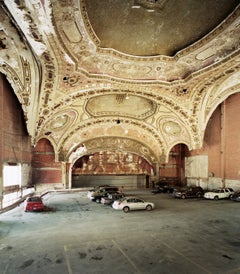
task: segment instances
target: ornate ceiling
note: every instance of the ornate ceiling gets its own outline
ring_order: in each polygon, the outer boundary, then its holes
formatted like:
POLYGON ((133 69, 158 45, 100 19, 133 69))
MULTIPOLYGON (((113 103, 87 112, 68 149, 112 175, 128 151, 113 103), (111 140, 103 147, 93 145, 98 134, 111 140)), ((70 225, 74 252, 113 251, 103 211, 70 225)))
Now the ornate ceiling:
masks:
POLYGON ((175 144, 182 143, 186 144, 190 150, 201 147, 207 122, 216 107, 230 95, 240 91, 240 9, 239 0, 128 0, 106 0, 102 1, 90 0, 3 0, 0 4, 0 71, 5 74, 22 106, 28 130, 34 146, 41 138, 47 138, 52 144, 55 150, 57 160, 70 161, 77 150, 79 155, 101 151, 122 151, 135 153, 147 159, 150 163, 167 161, 169 151, 175 144))

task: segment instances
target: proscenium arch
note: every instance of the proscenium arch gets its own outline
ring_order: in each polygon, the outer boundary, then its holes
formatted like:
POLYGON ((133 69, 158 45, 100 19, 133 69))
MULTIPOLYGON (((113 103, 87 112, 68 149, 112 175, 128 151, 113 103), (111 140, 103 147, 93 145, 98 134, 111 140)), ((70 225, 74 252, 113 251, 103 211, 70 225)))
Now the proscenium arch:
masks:
POLYGON ((154 163, 158 161, 158 158, 154 151, 143 143, 136 140, 119 137, 115 136, 114 139, 111 135, 111 137, 103 137, 93 138, 89 140, 87 140, 83 143, 80 143, 69 151, 66 155, 65 157, 66 161, 72 164, 76 159, 74 157, 72 162, 71 158, 70 160, 72 154, 79 148, 80 148, 83 144, 86 149, 78 156, 77 157, 79 158, 85 155, 91 154, 102 151, 118 151, 135 154, 145 159, 149 164, 154 165, 154 163))
POLYGON ((59 151, 65 152, 64 158, 67 159, 72 151, 76 148, 77 144, 80 144, 88 142, 92 142, 96 138, 93 132, 96 132, 98 136, 98 141, 104 138, 109 138, 107 142, 111 143, 110 139, 114 141, 117 139, 122 140, 126 140, 125 143, 129 140, 136 143, 140 143, 152 152, 151 153, 158 162, 162 154, 164 154, 164 143, 158 130, 147 123, 143 123, 140 121, 132 119, 127 119, 121 118, 121 125, 116 124, 116 118, 112 117, 104 117, 102 118, 89 119, 77 125, 62 141, 61 146, 59 146, 59 151), (130 129, 132 133, 126 134, 125 132, 125 127, 130 129), (142 135, 146 139, 142 138, 142 143, 140 140, 142 135), (143 145, 147 143, 149 145, 143 145))
MULTIPOLYGON (((77 146, 72 153, 82 146, 82 145, 86 146, 86 150, 82 151, 84 152, 78 155, 70 161, 68 160, 69 164, 68 173, 68 177, 69 187, 72 188, 72 180, 73 168, 76 162, 83 157, 86 156, 94 155, 95 153, 113 152, 111 153, 122 154, 126 153, 129 154, 133 154, 145 160, 148 164, 151 169, 148 173, 144 174, 150 176, 156 172, 155 168, 155 164, 149 158, 144 155, 137 153, 137 151, 127 150, 121 150, 118 148, 110 148, 104 147, 106 148, 99 147, 93 148, 89 150, 87 148, 88 143, 84 143, 84 144, 77 146)), ((69 159, 72 154, 70 152, 68 155, 68 159, 69 159)), ((118 174, 121 175, 121 173, 118 174)))

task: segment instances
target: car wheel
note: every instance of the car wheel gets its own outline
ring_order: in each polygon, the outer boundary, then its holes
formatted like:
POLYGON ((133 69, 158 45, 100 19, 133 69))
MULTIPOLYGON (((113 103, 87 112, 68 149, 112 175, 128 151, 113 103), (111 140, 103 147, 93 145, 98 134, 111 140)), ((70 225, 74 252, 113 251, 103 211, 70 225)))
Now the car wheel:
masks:
POLYGON ((201 198, 202 196, 202 194, 201 193, 197 193, 196 196, 197 198, 201 198))
POLYGON ((100 203, 102 201, 98 198, 95 199, 96 203, 100 203))
POLYGON ((232 198, 232 194, 230 194, 229 197, 230 200, 232 198))
POLYGON ((183 193, 181 196, 182 199, 185 199, 186 197, 183 193))
POLYGON ((123 209, 123 210, 125 213, 129 212, 130 208, 129 210, 129 207, 125 206, 123 209))
POLYGON ((214 200, 218 200, 219 198, 220 197, 216 196, 215 195, 214 200))
POLYGON ((147 205, 146 208, 147 211, 151 211, 152 210, 152 206, 151 205, 147 205))

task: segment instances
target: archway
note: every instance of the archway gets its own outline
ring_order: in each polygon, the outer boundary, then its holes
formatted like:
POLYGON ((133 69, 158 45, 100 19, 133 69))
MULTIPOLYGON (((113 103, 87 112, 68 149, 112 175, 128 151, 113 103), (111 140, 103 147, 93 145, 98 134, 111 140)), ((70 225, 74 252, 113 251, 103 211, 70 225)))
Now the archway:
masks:
POLYGON ((173 146, 170 150, 168 157, 168 162, 164 163, 159 166, 159 181, 162 182, 170 183, 174 185, 182 185, 186 184, 185 179, 185 157, 189 154, 189 150, 187 146, 184 144, 180 143, 173 146))
POLYGON ((82 156, 82 157, 76 160, 72 167, 72 188, 86 187, 90 187, 94 186, 107 184, 125 188, 142 188, 149 187, 149 178, 153 173, 153 167, 147 160, 140 156, 132 153, 127 152, 113 151, 101 151, 91 154, 82 156))

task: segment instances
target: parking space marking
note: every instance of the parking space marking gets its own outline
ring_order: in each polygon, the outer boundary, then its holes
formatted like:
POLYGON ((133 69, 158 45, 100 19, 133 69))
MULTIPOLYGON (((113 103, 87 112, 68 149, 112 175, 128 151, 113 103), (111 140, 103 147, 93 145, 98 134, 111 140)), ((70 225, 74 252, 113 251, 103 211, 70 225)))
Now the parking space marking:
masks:
POLYGON ((68 274, 72 274, 72 271, 69 259, 67 251, 67 247, 68 246, 64 245, 64 248, 66 259, 68 271, 68 274))
POLYGON ((174 248, 173 248, 168 244, 163 241, 159 240, 158 238, 151 234, 151 237, 154 239, 159 241, 168 248, 184 258, 185 259, 191 263, 195 265, 199 268, 203 270, 205 272, 210 274, 213 273, 209 271, 197 263, 185 256, 185 255, 174 248))
POLYGON ((121 248, 114 239, 113 241, 112 239, 112 241, 117 248, 128 261, 136 271, 136 273, 141 274, 141 272, 134 263, 129 257, 121 248))

